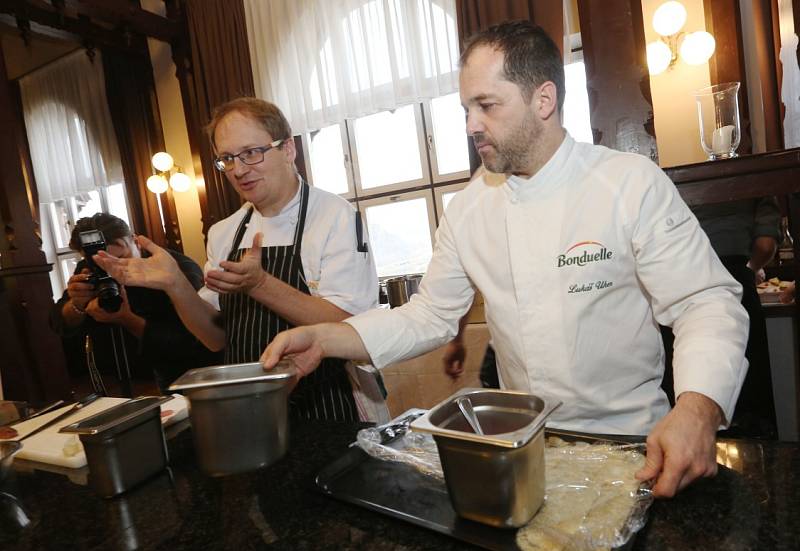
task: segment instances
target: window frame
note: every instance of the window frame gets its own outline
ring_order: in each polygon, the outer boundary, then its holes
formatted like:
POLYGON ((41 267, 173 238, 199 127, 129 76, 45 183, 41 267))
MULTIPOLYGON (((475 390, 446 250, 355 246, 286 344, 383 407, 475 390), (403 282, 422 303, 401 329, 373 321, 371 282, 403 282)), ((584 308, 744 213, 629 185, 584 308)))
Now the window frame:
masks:
MULTIPOLYGON (((336 194, 352 202, 356 197, 354 178, 354 173, 352 163, 352 155, 350 151, 351 147, 347 127, 347 121, 338 124, 340 132, 340 136, 344 156, 343 161, 347 178, 348 192, 336 194)), ((311 158, 311 132, 305 132, 300 136, 303 149, 303 156, 302 160, 305 164, 307 177, 309 185, 315 187, 313 173, 311 158)))
MULTIPOLYGON (((432 110, 431 104, 432 100, 429 99, 422 102, 423 113, 425 124, 425 136, 427 143, 428 153, 432 183, 437 184, 457 180, 470 177, 469 167, 465 170, 452 173, 443 174, 439 172, 438 163, 436 155, 436 141, 434 133, 432 110)), ((469 142, 467 139, 466 146, 468 152, 469 146, 469 142)))
MULTIPOLYGON (((412 188, 431 185, 430 171, 429 169, 425 128, 422 117, 422 111, 420 103, 412 104, 417 134, 417 144, 422 173, 421 178, 363 189, 361 179, 358 154, 355 135, 355 121, 346 120, 348 136, 348 146, 351 158, 352 172, 356 196, 360 198, 383 193, 398 192, 412 188)), ((395 110, 383 110, 391 112, 397 111, 395 110)))
MULTIPOLYGON (((356 203, 364 218, 364 228, 368 239, 370 231, 366 212, 368 207, 378 206, 401 202, 421 198, 425 199, 428 212, 429 232, 431 243, 431 252, 435 245, 435 233, 438 226, 434 209, 434 198, 430 189, 420 189, 411 191, 377 197, 363 199, 359 198, 356 203)), ((392 275, 380 276, 380 279, 399 276, 404 274, 394 274, 392 275)), ((370 239, 371 248, 373 246, 370 239)))

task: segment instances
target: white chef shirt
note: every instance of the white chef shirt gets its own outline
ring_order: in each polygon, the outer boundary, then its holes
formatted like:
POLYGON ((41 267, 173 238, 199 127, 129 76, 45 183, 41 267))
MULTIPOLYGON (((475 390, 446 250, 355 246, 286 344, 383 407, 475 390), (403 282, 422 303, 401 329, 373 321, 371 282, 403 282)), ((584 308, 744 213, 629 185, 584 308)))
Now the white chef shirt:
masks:
POLYGON ((487 322, 497 357, 502 385, 564 402, 549 420, 550 427, 613 434, 647 434, 670 407, 660 385, 664 370, 663 349, 658 324, 672 326, 676 336, 673 364, 676 396, 692 390, 713 398, 730 421, 747 366, 744 354, 748 329, 748 316, 740 304, 741 288, 720 263, 694 217, 667 176, 647 158, 575 141, 567 136, 553 157, 530 179, 491 174, 481 175, 453 198, 438 228, 433 256, 418 293, 405 306, 388 311, 372 311, 347 320, 359 333, 375 365, 379 367, 427 352, 453 339, 477 287, 484 296, 487 322))
MULTIPOLYGON (((356 250, 355 210, 347 201, 336 195, 310 186, 304 231, 301 246, 301 259, 306 282, 312 295, 325 299, 349 313, 356 314, 377 306, 378 284, 374 259, 371 252, 361 253, 356 250)), ((262 232, 262 247, 292 245, 299 215, 300 203, 300 185, 298 192, 277 216, 264 217, 255 209, 240 244, 239 248, 250 248, 256 233, 262 232)), ((204 274, 213 269, 219 269, 219 263, 227 258, 232 247, 236 231, 251 203, 248 202, 232 215, 212 226, 209 230, 207 246, 207 261, 204 268, 204 274)), ((199 292, 200 296, 219 310, 219 294, 204 286, 199 292)))

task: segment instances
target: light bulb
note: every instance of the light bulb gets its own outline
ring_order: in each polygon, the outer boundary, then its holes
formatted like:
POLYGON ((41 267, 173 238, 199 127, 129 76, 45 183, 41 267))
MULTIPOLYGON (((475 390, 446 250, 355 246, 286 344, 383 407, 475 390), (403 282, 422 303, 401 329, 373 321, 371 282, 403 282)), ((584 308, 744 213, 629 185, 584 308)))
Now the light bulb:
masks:
POLYGON ((680 55, 684 62, 691 65, 700 65, 708 61, 715 49, 715 40, 710 33, 703 31, 698 31, 685 36, 680 47, 680 55))
POLYGON ((168 188, 168 182, 163 176, 159 175, 151 175, 147 180, 146 185, 149 190, 154 193, 159 194, 165 192, 168 188))
POLYGON ((152 156, 152 164, 155 169, 161 172, 166 172, 170 170, 174 165, 174 161, 171 155, 165 152, 159 152, 152 156))
POLYGON ((672 56, 670 48, 664 43, 660 41, 655 41, 646 46, 648 68, 651 75, 656 75, 665 71, 671 62, 672 56))
POLYGON ((182 192, 186 191, 190 188, 191 184, 191 179, 185 174, 181 172, 176 172, 171 176, 169 180, 169 184, 175 192, 182 192))
POLYGON ((661 5, 654 13, 652 23, 654 28, 657 33, 663 36, 670 36, 677 33, 685 24, 687 17, 687 13, 685 8, 679 1, 671 0, 661 5))

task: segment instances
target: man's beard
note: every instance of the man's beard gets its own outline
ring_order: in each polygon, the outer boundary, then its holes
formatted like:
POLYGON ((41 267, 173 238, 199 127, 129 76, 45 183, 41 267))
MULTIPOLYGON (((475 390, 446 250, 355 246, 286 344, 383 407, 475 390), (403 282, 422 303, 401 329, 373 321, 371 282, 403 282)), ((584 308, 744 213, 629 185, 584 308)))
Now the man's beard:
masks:
POLYGON ((476 144, 487 143, 491 145, 494 151, 494 156, 489 151, 486 156, 481 156, 486 169, 495 173, 514 173, 525 172, 528 168, 532 154, 531 151, 542 132, 541 126, 532 116, 528 115, 504 138, 497 142, 492 141, 480 133, 476 133, 473 137, 476 144))

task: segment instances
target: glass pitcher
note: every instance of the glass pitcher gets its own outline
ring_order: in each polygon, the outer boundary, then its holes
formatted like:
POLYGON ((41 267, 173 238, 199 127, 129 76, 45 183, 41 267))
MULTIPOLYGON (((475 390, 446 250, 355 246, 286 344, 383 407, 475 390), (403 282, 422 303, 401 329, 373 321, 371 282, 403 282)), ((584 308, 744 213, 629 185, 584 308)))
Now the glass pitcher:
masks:
POLYGON ((697 103, 699 120, 701 144, 704 150, 709 156, 709 160, 723 159, 737 156, 736 150, 740 143, 740 122, 738 104, 738 92, 740 85, 738 81, 710 86, 699 90, 694 93, 697 103))

